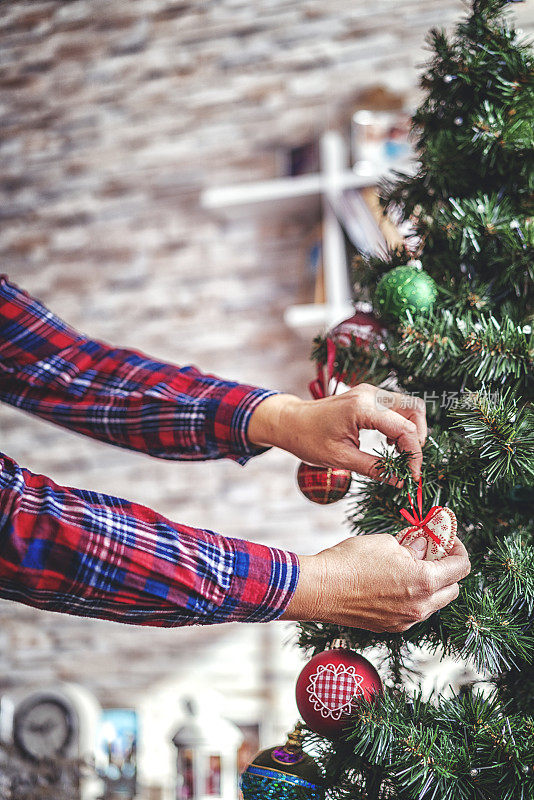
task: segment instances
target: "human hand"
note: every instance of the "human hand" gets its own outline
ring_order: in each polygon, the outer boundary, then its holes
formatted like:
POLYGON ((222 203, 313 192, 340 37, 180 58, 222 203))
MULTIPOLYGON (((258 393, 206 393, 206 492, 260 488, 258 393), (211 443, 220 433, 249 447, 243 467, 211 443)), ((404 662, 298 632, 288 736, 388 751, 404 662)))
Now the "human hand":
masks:
MULTIPOLYGON (((268 397, 253 411, 248 430, 249 440, 254 444, 265 446, 273 445, 288 451, 307 463, 317 466, 344 468, 380 480, 380 474, 376 467, 376 457, 359 449, 359 431, 363 429, 376 430, 386 435, 388 443, 396 445, 397 449, 411 453, 410 465, 414 480, 419 481, 423 457, 421 449, 427 434, 425 406, 422 400, 413 396, 388 391, 363 383, 343 393, 317 400, 306 401, 292 395, 282 394, 268 397)), ((388 482, 396 484, 393 476, 388 482)))
POLYGON ((471 567, 467 551, 457 537, 449 555, 438 561, 423 561, 427 541, 421 536, 409 547, 401 546, 393 536, 385 534, 352 537, 313 556, 299 556, 301 567, 299 580, 293 597, 281 618, 288 620, 325 622, 379 632, 403 632, 447 605, 459 595, 458 581, 469 574, 471 567))

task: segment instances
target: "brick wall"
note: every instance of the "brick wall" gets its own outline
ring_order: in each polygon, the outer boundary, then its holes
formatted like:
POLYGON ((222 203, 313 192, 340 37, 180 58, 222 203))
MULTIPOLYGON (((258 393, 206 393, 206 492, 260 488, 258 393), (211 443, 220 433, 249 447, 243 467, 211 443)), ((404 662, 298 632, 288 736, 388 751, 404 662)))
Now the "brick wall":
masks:
MULTIPOLYGON (((416 96, 416 65, 425 57, 424 36, 433 24, 449 25, 464 6, 459 0, 236 0, 13 0, 3 3, 0 18, 0 218, 1 269, 77 327, 95 337, 144 350, 159 358, 196 365, 235 379, 302 393, 310 376, 309 345, 283 326, 283 309, 300 298, 305 241, 315 220, 301 217, 227 223, 210 216, 199 206, 200 191, 210 185, 276 176, 281 150, 315 136, 329 126, 345 125, 360 94, 370 86, 383 85, 412 101, 416 96)), ((3 450, 24 465, 64 483, 131 497, 183 522, 311 553, 342 535, 343 507, 317 509, 300 497, 294 487, 294 461, 275 451, 251 462, 244 470, 231 463, 189 464, 163 463, 96 444, 4 408, 0 410, 3 450)), ((207 642, 228 641, 235 629, 168 631, 131 629, 97 621, 79 621, 2 602, 0 606, 0 690, 18 684, 35 685, 59 678, 83 682, 106 704, 133 704, 158 680, 193 668, 207 642)), ((516 6, 527 30, 534 24, 533 10, 526 6, 516 6)), ((250 628, 259 654, 263 633, 250 628)))

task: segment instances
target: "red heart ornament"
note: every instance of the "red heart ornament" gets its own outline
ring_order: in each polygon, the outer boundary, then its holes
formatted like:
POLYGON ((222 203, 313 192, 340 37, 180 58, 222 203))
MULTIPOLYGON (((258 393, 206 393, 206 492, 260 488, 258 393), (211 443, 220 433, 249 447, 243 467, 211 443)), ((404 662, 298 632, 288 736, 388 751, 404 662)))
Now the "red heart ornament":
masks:
POLYGON ((299 675, 296 687, 296 698, 300 714, 309 727, 318 734, 334 738, 342 733, 354 710, 354 703, 361 698, 370 701, 382 688, 381 679, 373 665, 361 655, 347 648, 336 648, 318 654, 311 659, 299 675))
POLYGON ((432 561, 441 559, 451 551, 457 531, 457 521, 454 513, 449 507, 440 507, 431 519, 422 527, 411 526, 403 529, 396 535, 396 539, 404 546, 408 546, 416 539, 422 536, 428 540, 427 548, 424 560, 432 561), (430 535, 425 529, 430 530, 430 535))

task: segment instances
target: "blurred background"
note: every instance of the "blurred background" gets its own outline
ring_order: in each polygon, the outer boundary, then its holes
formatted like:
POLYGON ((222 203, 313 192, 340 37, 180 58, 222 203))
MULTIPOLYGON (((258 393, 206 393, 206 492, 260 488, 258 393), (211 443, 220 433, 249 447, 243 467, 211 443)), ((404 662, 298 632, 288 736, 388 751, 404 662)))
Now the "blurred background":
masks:
MULTIPOLYGON (((314 370, 308 359, 314 333, 351 313, 350 253, 395 241, 402 232, 377 220, 375 185, 394 166, 412 164, 406 122, 418 99, 418 67, 426 59, 425 36, 432 25, 450 27, 465 8, 460 0, 122 0, 9 0, 0 5, 0 270, 83 333, 182 365, 191 363, 227 378, 305 395, 314 370)), ((237 800, 236 775, 259 747, 277 744, 295 721, 294 685, 303 657, 292 644, 293 626, 282 623, 167 630, 132 627, 38 611, 5 601, 0 603, 0 797, 137 798, 141 800, 237 800), (79 757, 94 765, 90 771, 78 764, 79 757)), ((315 552, 345 536, 343 504, 320 508, 309 503, 295 488, 295 459, 274 450, 251 461, 244 469, 230 462, 200 464, 165 462, 99 444, 4 407, 0 408, 1 450, 24 466, 64 484, 116 494, 150 506, 174 520, 304 553, 315 552)), ((534 8, 529 3, 513 5, 525 33, 534 30, 534 8)))

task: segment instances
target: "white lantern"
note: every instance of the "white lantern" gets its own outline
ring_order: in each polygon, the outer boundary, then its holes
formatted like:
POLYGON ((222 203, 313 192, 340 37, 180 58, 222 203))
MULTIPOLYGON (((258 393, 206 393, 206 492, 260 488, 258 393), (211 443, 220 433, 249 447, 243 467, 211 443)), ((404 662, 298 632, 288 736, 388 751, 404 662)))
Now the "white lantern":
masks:
POLYGON ((237 726, 214 713, 202 712, 197 709, 192 701, 188 700, 185 704, 187 715, 185 722, 178 730, 172 740, 177 750, 177 800, 237 800, 237 753, 244 737, 237 726))

